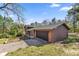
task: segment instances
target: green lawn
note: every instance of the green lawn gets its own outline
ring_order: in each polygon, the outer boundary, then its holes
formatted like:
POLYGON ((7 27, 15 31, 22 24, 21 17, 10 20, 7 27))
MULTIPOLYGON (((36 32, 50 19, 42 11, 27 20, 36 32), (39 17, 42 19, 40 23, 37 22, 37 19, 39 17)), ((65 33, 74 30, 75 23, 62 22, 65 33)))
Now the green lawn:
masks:
POLYGON ((38 46, 32 46, 25 48, 21 49, 21 48, 13 52, 8 53, 7 55, 10 56, 62 56, 65 55, 63 56, 72 55, 79 55, 79 47, 77 45, 73 44, 65 44, 67 45, 59 44, 46 44, 48 45, 38 46))

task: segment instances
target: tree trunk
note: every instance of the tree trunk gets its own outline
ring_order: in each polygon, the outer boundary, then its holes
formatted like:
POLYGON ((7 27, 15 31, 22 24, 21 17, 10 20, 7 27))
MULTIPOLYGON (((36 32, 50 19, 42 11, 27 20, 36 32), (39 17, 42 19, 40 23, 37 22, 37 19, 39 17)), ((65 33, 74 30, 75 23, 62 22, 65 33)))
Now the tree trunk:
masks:
POLYGON ((5 33, 5 17, 4 15, 3 26, 3 33, 5 33))

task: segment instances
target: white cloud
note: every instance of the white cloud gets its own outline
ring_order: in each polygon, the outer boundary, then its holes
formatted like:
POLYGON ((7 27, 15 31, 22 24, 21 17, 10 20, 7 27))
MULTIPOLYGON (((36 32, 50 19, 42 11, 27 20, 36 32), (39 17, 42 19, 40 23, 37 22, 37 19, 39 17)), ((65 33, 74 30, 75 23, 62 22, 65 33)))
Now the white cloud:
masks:
POLYGON ((62 11, 67 11, 73 7, 71 6, 67 7, 63 7, 59 10, 62 11))
POLYGON ((49 6, 51 7, 53 8, 54 7, 60 7, 62 5, 54 3, 49 6))

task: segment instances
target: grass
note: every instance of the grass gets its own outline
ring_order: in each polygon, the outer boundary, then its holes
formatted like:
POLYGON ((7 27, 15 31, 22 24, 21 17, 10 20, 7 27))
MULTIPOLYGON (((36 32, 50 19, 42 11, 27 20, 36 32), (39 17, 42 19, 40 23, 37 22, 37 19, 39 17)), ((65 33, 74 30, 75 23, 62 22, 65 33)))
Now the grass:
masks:
POLYGON ((16 38, 4 38, 0 39, 0 44, 5 44, 18 41, 16 38))
POLYGON ((13 52, 10 52, 6 55, 9 56, 68 56, 79 55, 79 47, 77 45, 73 44, 59 44, 55 43, 57 44, 49 44, 41 46, 32 46, 25 48, 21 48, 13 52))
MULTIPOLYGON (((79 56, 79 44, 76 44, 76 42, 78 39, 79 41, 79 39, 76 38, 78 37, 71 35, 67 37, 69 38, 65 40, 66 44, 57 44, 59 43, 52 44, 54 43, 50 44, 43 45, 35 46, 30 46, 22 49, 22 48, 19 49, 13 52, 10 52, 6 55, 11 56, 79 56), (77 40, 76 40, 76 39, 77 39, 77 40)), ((77 43, 78 43, 78 42, 77 41, 77 43)))
POLYGON ((4 38, 2 39, 0 39, 0 44, 4 44, 7 43, 8 39, 4 38))
POLYGON ((26 56, 24 55, 29 56, 35 56, 33 55, 38 56, 42 55, 40 56, 47 55, 53 55, 62 54, 64 52, 59 49, 61 48, 55 48, 55 46, 50 45, 46 45, 44 46, 38 46, 40 47, 36 46, 32 46, 22 49, 21 48, 13 52, 7 54, 7 55, 12 56, 12 55, 17 56, 26 56), (57 52, 57 53, 54 52, 58 51, 57 52))

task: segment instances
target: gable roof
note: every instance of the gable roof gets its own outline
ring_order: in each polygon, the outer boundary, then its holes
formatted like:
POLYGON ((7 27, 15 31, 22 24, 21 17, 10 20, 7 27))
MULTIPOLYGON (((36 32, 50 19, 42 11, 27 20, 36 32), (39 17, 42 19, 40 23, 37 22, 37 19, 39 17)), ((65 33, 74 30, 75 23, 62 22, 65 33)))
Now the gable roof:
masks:
POLYGON ((50 29, 48 30, 54 29, 60 26, 60 25, 64 25, 69 31, 69 27, 63 22, 59 23, 58 23, 50 25, 45 25, 37 27, 32 28, 27 30, 27 31, 38 30, 43 30, 50 29))

